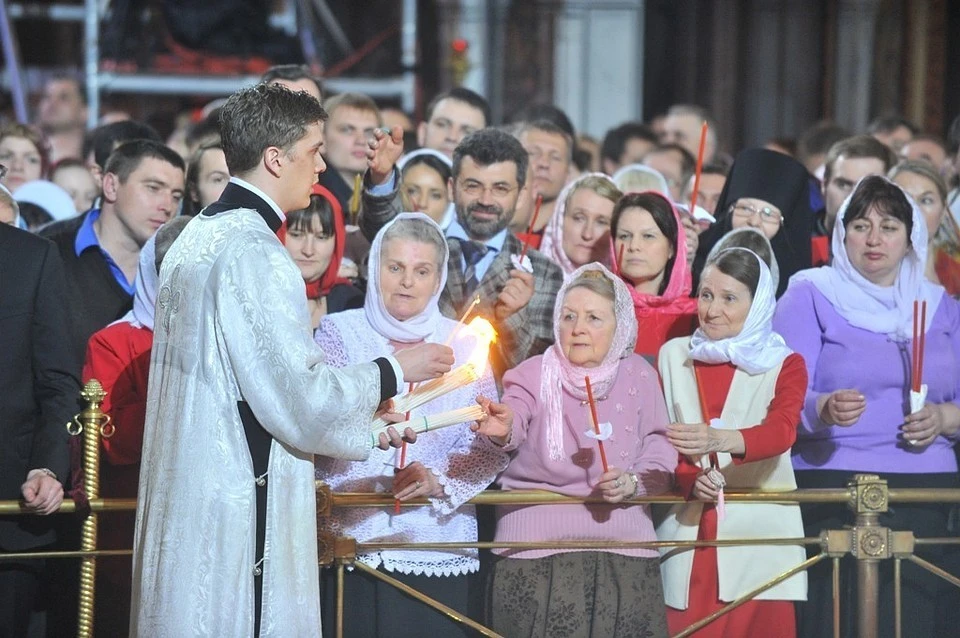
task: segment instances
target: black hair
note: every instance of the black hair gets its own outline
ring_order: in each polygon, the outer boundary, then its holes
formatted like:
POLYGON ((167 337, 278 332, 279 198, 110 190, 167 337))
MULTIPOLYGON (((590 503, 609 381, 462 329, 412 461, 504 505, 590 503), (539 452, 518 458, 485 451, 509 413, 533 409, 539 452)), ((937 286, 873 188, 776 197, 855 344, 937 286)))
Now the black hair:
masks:
POLYGON ((182 157, 164 144, 155 141, 143 139, 126 142, 117 147, 110 155, 104 167, 104 173, 112 173, 118 176, 121 183, 125 183, 130 176, 140 165, 144 158, 153 158, 163 161, 185 172, 186 168, 182 157))
POLYGON ((756 255, 746 250, 732 248, 721 251, 708 265, 715 267, 722 273, 733 278, 743 284, 749 289, 751 297, 755 297, 759 284, 761 272, 760 265, 756 255))
POLYGON ((529 157, 528 153, 515 137, 501 130, 492 128, 486 128, 472 133, 464 138, 456 148, 453 154, 452 176, 456 179, 459 175, 462 164, 464 158, 469 157, 480 166, 489 166, 496 163, 505 162, 514 162, 517 169, 517 180, 519 188, 523 187, 525 183, 529 157))
POLYGON ((159 143, 163 141, 159 134, 154 128, 144 123, 133 120, 127 120, 98 126, 86 136, 83 146, 83 158, 87 158, 92 150, 95 164, 103 170, 111 154, 120 144, 135 140, 149 140, 159 143))
POLYGON ((316 233, 315 220, 319 223, 321 232, 324 237, 328 237, 334 234, 335 230, 334 221, 334 210, 332 205, 326 197, 312 193, 310 197, 310 204, 306 208, 291 212, 287 214, 287 230, 303 230, 316 233))
POLYGON ((490 106, 486 99, 477 93, 469 89, 462 87, 456 87, 448 91, 439 94, 434 97, 428 105, 425 113, 424 122, 429 122, 437 105, 443 100, 448 98, 465 103, 474 108, 482 112, 485 126, 490 126, 492 117, 490 106))
POLYGON ((640 122, 627 122, 607 131, 602 141, 600 154, 602 159, 608 159, 619 164, 621 157, 625 151, 628 142, 632 139, 641 139, 656 145, 658 141, 656 135, 650 127, 640 122))
POLYGON ((670 276, 679 248, 678 244, 679 230, 677 221, 672 206, 665 197, 657 193, 646 192, 644 193, 628 193, 619 199, 614 208, 611 221, 611 234, 615 239, 622 215, 626 210, 634 208, 641 208, 649 212, 654 221, 673 249, 674 255, 668 259, 664 269, 664 275, 657 295, 663 295, 669 283, 670 276))
POLYGON ((548 121, 560 129, 572 139, 576 139, 576 132, 573 124, 569 117, 563 110, 556 106, 551 104, 535 104, 527 107, 523 109, 514 116, 513 121, 518 122, 537 122, 548 121))
POLYGON ((283 64, 273 66, 266 71, 261 78, 261 82, 267 84, 278 80, 297 81, 306 79, 314 82, 322 99, 324 95, 324 90, 321 81, 315 76, 311 72, 307 66, 298 64, 283 64))
POLYGON ((306 135, 308 127, 326 121, 327 115, 322 105, 313 97, 303 92, 295 92, 281 85, 259 84, 234 93, 221 108, 219 117, 222 146, 231 175, 240 176, 254 169, 260 162, 264 151, 271 146, 288 151, 306 135))
POLYGON ((912 206, 901 188, 881 176, 873 175, 862 179, 851 196, 844 218, 844 226, 845 230, 855 220, 865 218, 874 207, 882 215, 893 217, 905 224, 908 241, 911 236, 913 224, 913 217, 912 206))
POLYGON ((430 154, 424 153, 413 157, 405 163, 402 173, 405 175, 413 166, 423 165, 436 171, 440 176, 445 187, 452 174, 451 166, 439 158, 430 154))

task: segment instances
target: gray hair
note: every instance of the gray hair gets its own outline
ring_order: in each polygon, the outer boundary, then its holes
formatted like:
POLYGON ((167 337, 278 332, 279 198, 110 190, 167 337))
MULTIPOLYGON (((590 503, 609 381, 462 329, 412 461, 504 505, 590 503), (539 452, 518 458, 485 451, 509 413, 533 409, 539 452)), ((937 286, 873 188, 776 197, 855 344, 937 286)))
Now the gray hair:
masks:
POLYGON ((185 227, 193 218, 189 216, 178 216, 162 225, 157 231, 155 239, 155 265, 157 273, 159 274, 163 259, 185 227))
POLYGON ((600 271, 587 271, 582 273, 567 287, 566 294, 576 288, 584 288, 616 304, 616 294, 613 282, 600 271))
POLYGON ((431 245, 435 248, 437 257, 436 264, 439 270, 443 267, 448 248, 445 238, 435 225, 423 219, 398 219, 385 232, 381 241, 381 254, 388 241, 399 239, 431 245))

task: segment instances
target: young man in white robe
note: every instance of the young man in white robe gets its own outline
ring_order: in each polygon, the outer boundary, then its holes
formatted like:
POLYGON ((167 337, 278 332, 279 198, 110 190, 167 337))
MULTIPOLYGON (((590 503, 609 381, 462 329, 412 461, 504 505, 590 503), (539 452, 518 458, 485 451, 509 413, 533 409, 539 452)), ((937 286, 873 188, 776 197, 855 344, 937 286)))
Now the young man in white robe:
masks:
MULTIPOLYGON (((371 451, 369 424, 403 383, 423 381, 447 372, 454 360, 451 349, 432 343, 363 364, 335 370, 324 364, 324 354, 313 341, 301 275, 276 235, 286 212, 307 207, 312 186, 325 167, 322 159, 324 110, 313 97, 277 86, 260 85, 233 94, 221 111, 221 135, 231 181, 220 198, 189 223, 166 256, 160 275, 134 543, 131 635, 158 638, 170 636, 320 636, 320 615, 313 454, 362 461, 371 451)), ((381 447, 401 444, 396 431, 380 440, 381 447)))

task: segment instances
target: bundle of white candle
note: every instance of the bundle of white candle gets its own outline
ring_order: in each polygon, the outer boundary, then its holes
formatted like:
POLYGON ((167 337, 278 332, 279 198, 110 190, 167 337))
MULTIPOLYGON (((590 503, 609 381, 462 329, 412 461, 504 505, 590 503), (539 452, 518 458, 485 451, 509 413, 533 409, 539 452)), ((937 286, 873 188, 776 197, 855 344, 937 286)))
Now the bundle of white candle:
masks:
POLYGON ((404 422, 396 423, 371 430, 371 438, 372 446, 377 447, 379 440, 379 435, 386 432, 388 427, 394 427, 401 435, 408 427, 413 429, 418 434, 467 422, 477 421, 486 414, 479 405, 471 406, 434 415, 418 417, 404 422))
MULTIPOLYGON (((477 381, 480 377, 480 373, 474 363, 467 363, 438 378, 422 384, 409 393, 394 399, 392 411, 401 414, 407 413, 451 391, 477 381)), ((375 430, 385 427, 389 424, 381 418, 376 418, 370 427, 375 430)))
MULTIPOLYGON (((490 323, 483 318, 476 318, 465 326, 458 324, 458 329, 463 326, 465 334, 475 339, 477 344, 467 362, 442 376, 420 385, 406 395, 394 398, 391 412, 405 414, 445 394, 475 382, 482 376, 486 366, 490 343, 495 340, 496 334, 490 323)), ((371 430, 381 430, 389 425, 384 419, 378 418, 371 423, 371 430)))

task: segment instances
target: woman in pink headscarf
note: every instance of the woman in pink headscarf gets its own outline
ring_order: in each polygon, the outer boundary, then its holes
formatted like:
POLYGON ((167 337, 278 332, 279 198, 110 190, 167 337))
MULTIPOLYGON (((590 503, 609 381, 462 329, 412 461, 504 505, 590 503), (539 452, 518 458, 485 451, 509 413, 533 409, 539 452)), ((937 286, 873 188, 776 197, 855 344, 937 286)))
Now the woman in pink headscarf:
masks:
POLYGON ((568 275, 584 264, 595 262, 610 266, 609 243, 611 222, 614 208, 622 194, 611 179, 602 173, 587 173, 568 184, 558 197, 558 205, 545 229, 539 250, 562 268, 564 274, 568 275))
POLYGON ((635 351, 653 362, 664 343, 674 338, 692 335, 697 325, 697 302, 690 297, 692 282, 687 262, 686 239, 678 211, 668 198, 654 190, 641 193, 629 193, 623 196, 614 208, 612 220, 612 234, 618 262, 619 273, 629 286, 639 328, 635 351))
MULTIPOLYGON (((473 427, 512 454, 512 460, 498 481, 503 490, 542 489, 578 497, 595 496, 613 505, 635 496, 660 494, 670 488, 678 456, 666 438, 667 410, 656 371, 632 350, 637 330, 628 286, 600 264, 593 263, 575 270, 559 293, 554 313, 555 344, 542 355, 529 359, 504 375, 502 404, 477 398, 489 416, 473 427), (585 379, 589 375, 609 468, 604 472, 591 422, 585 379)), ((601 550, 545 549, 498 549, 488 588, 491 627, 504 635, 545 636, 666 636, 667 625, 656 549, 612 548, 601 550)), ((583 540, 632 542, 656 540, 648 506, 549 505, 497 506, 496 541, 511 543, 583 540)))

